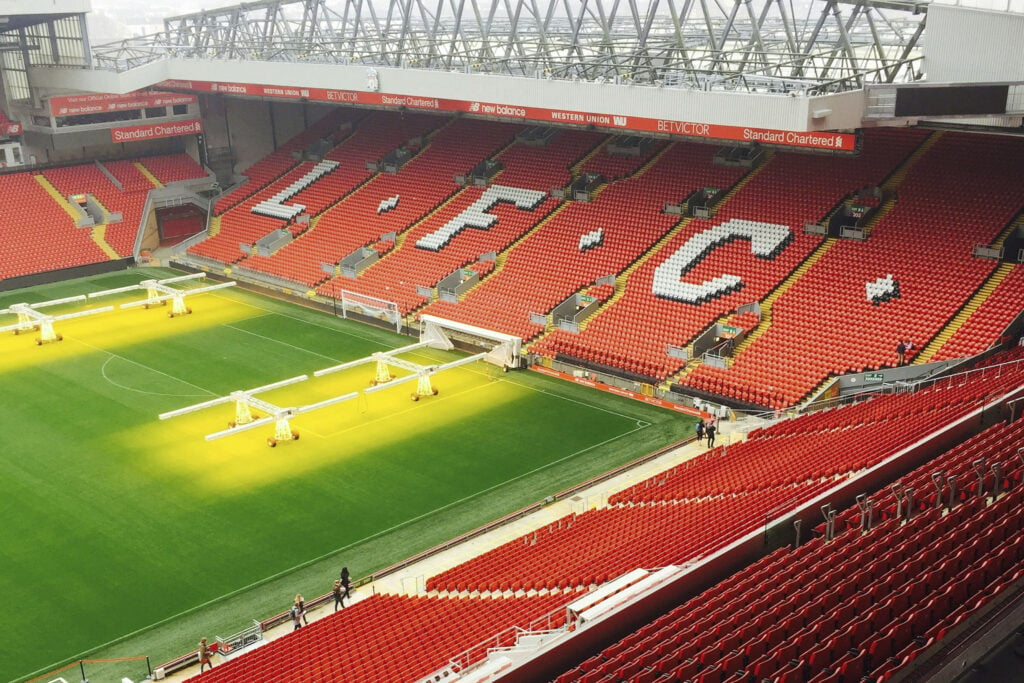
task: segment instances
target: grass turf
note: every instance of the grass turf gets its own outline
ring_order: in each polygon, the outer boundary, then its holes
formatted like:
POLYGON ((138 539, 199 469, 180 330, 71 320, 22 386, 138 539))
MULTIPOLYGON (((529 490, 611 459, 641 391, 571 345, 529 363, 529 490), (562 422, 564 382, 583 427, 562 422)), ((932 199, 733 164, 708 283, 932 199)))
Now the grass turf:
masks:
MULTIPOLYGON (((37 348, 26 335, 0 337, 0 387, 8 398, 0 420, 6 443, 0 461, 0 544, 7 558, 0 570, 0 590, 20 616, 5 628, 0 680, 17 680, 89 652, 94 656, 150 655, 156 664, 190 648, 199 635, 225 634, 287 606, 290 595, 325 593, 340 563, 364 575, 691 432, 689 421, 666 411, 526 373, 503 375, 474 364, 435 376, 441 394, 414 404, 408 399, 415 381, 295 418, 302 440, 267 449, 268 426, 207 443, 202 435, 225 428, 234 413, 231 404, 160 422, 159 413, 407 344, 410 339, 234 289, 190 299, 195 315, 168 321, 162 309, 121 311, 57 324, 66 341, 37 348)), ((372 364, 260 395, 279 405, 300 405, 366 387, 372 364)), ((0 306, 120 286, 155 274, 120 273, 4 295, 0 306)), ((423 364, 458 356, 421 349, 403 357, 423 364)))

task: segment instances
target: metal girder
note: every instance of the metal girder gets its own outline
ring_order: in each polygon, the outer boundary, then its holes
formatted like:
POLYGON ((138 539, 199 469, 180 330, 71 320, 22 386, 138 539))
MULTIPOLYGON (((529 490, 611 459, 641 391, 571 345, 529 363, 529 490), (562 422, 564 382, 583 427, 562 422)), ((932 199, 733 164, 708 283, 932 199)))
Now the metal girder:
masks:
POLYGON ((166 19, 163 32, 96 48, 95 63, 104 68, 127 69, 163 57, 309 62, 445 70, 559 79, 582 79, 710 90, 744 90, 778 94, 838 92, 914 78, 927 3, 897 0, 812 0, 805 17, 797 17, 790 0, 485 0, 260 0, 166 19))

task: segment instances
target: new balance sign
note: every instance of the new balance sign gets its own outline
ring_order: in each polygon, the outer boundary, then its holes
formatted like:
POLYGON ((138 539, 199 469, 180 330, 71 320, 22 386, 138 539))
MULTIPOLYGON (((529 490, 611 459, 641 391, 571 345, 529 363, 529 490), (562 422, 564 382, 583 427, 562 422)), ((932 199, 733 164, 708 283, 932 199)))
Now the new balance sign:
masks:
POLYGON ((168 137, 202 133, 202 122, 196 118, 195 120, 181 121, 166 123, 160 123, 111 129, 112 142, 129 142, 168 137))

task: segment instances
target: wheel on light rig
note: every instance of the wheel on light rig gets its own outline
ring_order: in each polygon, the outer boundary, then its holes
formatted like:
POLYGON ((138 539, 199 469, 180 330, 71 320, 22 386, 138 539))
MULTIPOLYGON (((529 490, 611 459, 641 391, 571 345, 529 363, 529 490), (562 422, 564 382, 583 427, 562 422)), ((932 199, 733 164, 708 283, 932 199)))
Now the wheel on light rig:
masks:
POLYGON ((236 421, 232 420, 227 423, 229 428, 234 429, 237 425, 236 421))
POLYGON ((58 342, 63 340, 63 338, 62 334, 57 334, 56 337, 56 341, 58 341, 58 342))
POLYGON ((186 310, 186 314, 190 315, 193 312, 191 308, 187 306, 186 310))
POLYGON ((20 330, 16 328, 16 329, 13 330, 13 334, 17 336, 18 335, 20 335, 21 330, 20 330))
POLYGON ((439 392, 439 390, 435 387, 436 388, 432 388, 432 395, 436 396, 439 392))
POLYGON ((277 444, 277 440, 276 439, 272 437, 268 437, 267 439, 267 443, 268 447, 273 448, 275 448, 277 444))
POLYGON ((412 393, 410 397, 413 402, 417 402, 420 398, 418 394, 416 393, 412 393))
POLYGON ((293 441, 294 440, 299 440, 300 436, 299 432, 297 431, 292 431, 291 433, 293 441))
POLYGON ((35 339, 35 343, 37 346, 41 346, 43 342, 41 337, 39 337, 35 339))

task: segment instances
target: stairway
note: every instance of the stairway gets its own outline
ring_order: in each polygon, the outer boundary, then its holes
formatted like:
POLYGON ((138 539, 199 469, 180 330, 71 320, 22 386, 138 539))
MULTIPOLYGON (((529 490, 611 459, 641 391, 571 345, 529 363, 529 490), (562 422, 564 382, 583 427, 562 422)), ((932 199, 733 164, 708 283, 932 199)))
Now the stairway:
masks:
POLYGON ((790 288, 837 242, 837 238, 827 238, 792 271, 789 276, 764 299, 761 304, 761 315, 759 323, 751 332, 735 349, 733 355, 734 357, 740 354, 765 333, 771 325, 773 304, 790 288))
POLYGON ((999 266, 964 305, 946 326, 934 337, 930 341, 912 361, 915 365, 927 363, 967 321, 989 297, 1013 269, 1016 264, 1003 262, 999 266))
POLYGON ((208 237, 213 237, 220 233, 221 227, 222 215, 218 215, 210 217, 208 228, 208 237))
POLYGON ((467 296, 486 279, 496 274, 502 270, 507 260, 509 253, 518 246, 540 230, 571 204, 567 201, 563 201, 532 227, 521 235, 497 255, 494 268, 475 285, 462 294, 459 298, 460 302, 467 296))
POLYGON ((603 141, 598 144, 581 158, 574 164, 570 166, 570 178, 573 179, 578 176, 586 162, 600 153, 604 148, 606 144, 610 141, 611 137, 606 137, 603 141))
POLYGON ((134 165, 150 182, 154 188, 162 188, 166 186, 147 168, 139 161, 135 161, 134 165))
POLYGON ((106 223, 102 223, 93 227, 91 231, 91 238, 110 259, 114 260, 122 258, 109 244, 105 239, 106 223))
POLYGON ((866 240, 869 236, 872 230, 891 210, 896 204, 896 190, 913 168, 939 140, 942 135, 942 131, 934 131, 916 150, 907 157, 899 167, 891 173, 881 186, 884 195, 888 195, 888 199, 881 205, 875 215, 864 225, 864 234, 866 240))
POLYGON ((36 173, 33 177, 53 199, 71 217, 73 221, 77 221, 80 215, 70 203, 44 175, 36 173))

